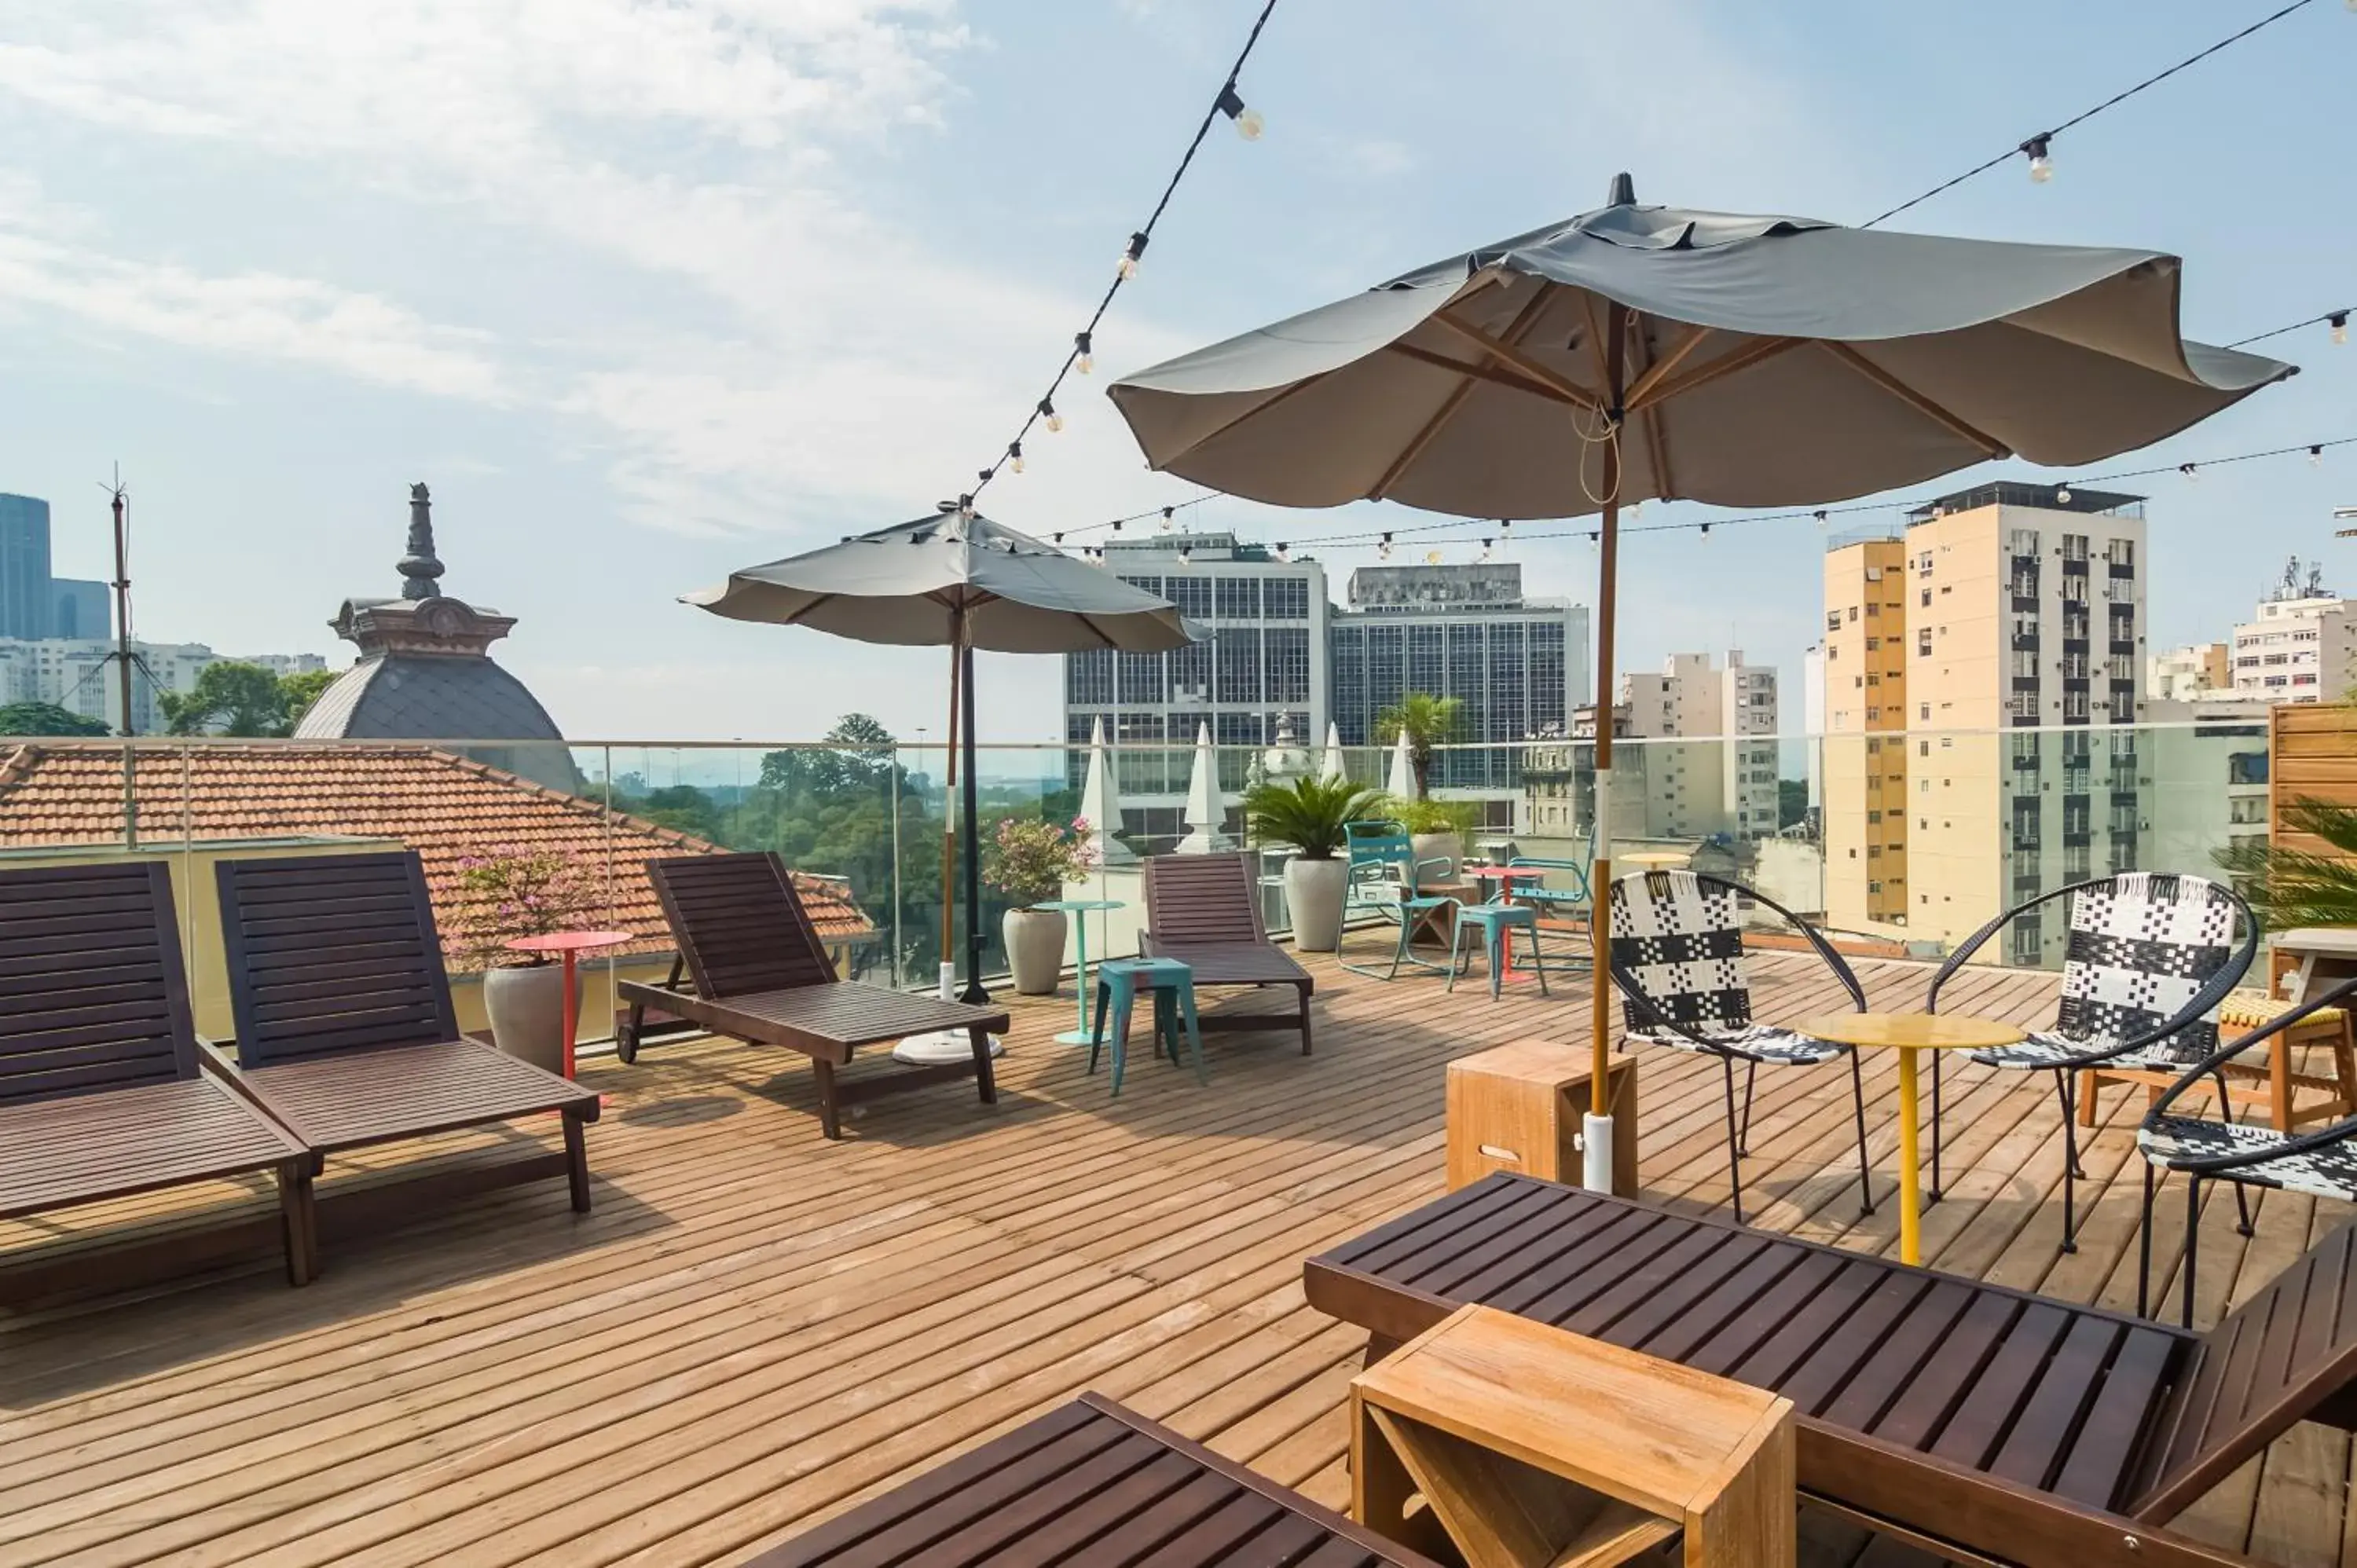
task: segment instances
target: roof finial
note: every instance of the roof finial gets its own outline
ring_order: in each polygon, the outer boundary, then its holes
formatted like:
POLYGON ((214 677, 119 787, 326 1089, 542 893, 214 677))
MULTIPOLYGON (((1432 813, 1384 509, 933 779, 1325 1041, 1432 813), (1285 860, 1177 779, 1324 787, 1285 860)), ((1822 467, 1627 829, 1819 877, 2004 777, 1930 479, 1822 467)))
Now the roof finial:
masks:
POLYGON ((436 557, 430 514, 430 496, 427 485, 421 482, 411 486, 411 513, 405 556, 396 564, 403 576, 403 598, 414 602, 443 596, 436 580, 444 574, 444 564, 436 557))
POLYGON ((1636 202, 1632 178, 1630 174, 1623 172, 1614 175, 1609 189, 1606 203, 1607 207, 1632 205, 1636 202))

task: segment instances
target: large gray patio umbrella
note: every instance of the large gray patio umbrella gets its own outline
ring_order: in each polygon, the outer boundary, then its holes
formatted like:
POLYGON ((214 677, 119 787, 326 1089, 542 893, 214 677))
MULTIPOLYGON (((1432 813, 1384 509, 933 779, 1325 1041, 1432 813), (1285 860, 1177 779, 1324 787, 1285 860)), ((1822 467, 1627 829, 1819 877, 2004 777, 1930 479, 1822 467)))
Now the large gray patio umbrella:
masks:
MULTIPOLYGON (((955 787, 963 762, 963 891, 967 925, 964 1002, 987 1000, 979 977, 982 949, 973 654, 977 650, 1022 653, 1071 652, 1103 649, 1145 653, 1178 648, 1195 638, 1173 605, 1059 550, 949 502, 937 514, 850 538, 809 553, 737 571, 719 587, 683 596, 683 601, 730 618, 811 628, 867 643, 952 649, 951 782, 955 787)), ((948 942, 948 869, 945 865, 943 932, 948 942)))
MULTIPOLYGON (((2179 328, 2179 259, 2146 251, 2004 243, 1846 228, 1818 220, 1639 206, 1623 174, 1600 209, 1419 269, 1375 288, 1124 378, 1108 390, 1154 467, 1254 500, 1305 508, 1377 499, 1466 517, 1520 519, 1601 515, 1597 663, 1599 706, 1608 714, 1613 685, 1619 507, 1658 497, 1746 507, 1830 504, 2009 456, 2065 467, 2087 464, 2172 435, 2293 371, 2279 361, 2182 340, 2179 328)), ((1594 1100, 1585 1161, 1589 1186, 1609 1186, 1611 1123, 1606 1115, 1611 724, 1598 723, 1596 740, 1594 1100)))

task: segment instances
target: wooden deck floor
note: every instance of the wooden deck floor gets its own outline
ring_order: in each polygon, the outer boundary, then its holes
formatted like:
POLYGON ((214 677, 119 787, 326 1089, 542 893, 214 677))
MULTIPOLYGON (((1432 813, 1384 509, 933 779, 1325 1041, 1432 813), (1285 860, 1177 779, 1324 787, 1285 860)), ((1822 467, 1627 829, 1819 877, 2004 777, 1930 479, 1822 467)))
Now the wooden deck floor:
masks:
MULTIPOLYGON (((1318 1052, 1306 1061, 1284 1035, 1214 1036, 1211 1088, 1140 1055, 1118 1103, 1050 1034, 1071 1024, 1070 998, 1020 1008, 996 1109, 948 1088, 870 1106, 838 1146, 818 1137, 807 1070, 791 1054, 693 1043, 585 1069, 609 1103, 590 1138, 597 1211, 571 1216, 560 1183, 470 1201, 393 1233, 329 1249, 319 1283, 293 1292, 266 1265, 112 1303, 52 1305, 0 1318, 0 1560, 11 1563, 694 1563, 729 1562, 1090 1387, 1331 1503, 1344 1498, 1342 1396, 1363 1341, 1303 1305, 1299 1261, 1441 1191, 1445 1061, 1524 1035, 1578 1037, 1587 987, 1444 993, 1437 978, 1371 983, 1312 959, 1320 984, 1318 1052)), ((1949 1082, 1949 1197, 1926 1217, 1927 1249, 1939 1265, 2069 1297, 2132 1305, 2136 1175, 2124 1102, 2088 1153, 2090 1214, 2078 1254, 2058 1257, 2061 1133, 2048 1079, 1963 1070, 1949 1082)), ((1895 1247, 1894 1206, 1859 1220, 1845 1073, 1763 1069, 1747 1184, 1755 1221, 1862 1250, 1895 1247)), ((2179 1527, 2284 1564, 2351 1566, 2348 1437, 2303 1426, 2212 1494, 2179 1527)), ((1706 1208, 1727 1197, 1718 1080, 1708 1063, 1655 1052, 1644 1058, 1642 1175, 1652 1197, 1706 1208)), ((2302 1197, 2273 1196, 2244 1242, 2223 1203, 2204 1221, 2203 1314, 2213 1316, 2342 1217, 2302 1197)), ((1952 992, 1957 1011, 2050 1016, 2053 977, 1989 971, 1952 992)), ((1839 1001, 1805 958, 1756 959, 1763 1014, 1789 1015, 1839 1001)), ((1895 1165, 1891 1062, 1867 1064, 1877 1195, 1895 1165)), ((0 1229, 0 1255, 102 1222, 120 1226, 124 1210, 0 1229)), ((1917 1003, 1929 972, 1896 963, 1863 965, 1878 1003, 1917 1003)), ((125 1207, 162 1223, 187 1218, 187 1196, 125 1207)), ((2167 1203, 2158 1253, 2173 1255, 2177 1205, 2167 1203)), ((258 1202, 225 1187, 205 1202, 258 1202)))

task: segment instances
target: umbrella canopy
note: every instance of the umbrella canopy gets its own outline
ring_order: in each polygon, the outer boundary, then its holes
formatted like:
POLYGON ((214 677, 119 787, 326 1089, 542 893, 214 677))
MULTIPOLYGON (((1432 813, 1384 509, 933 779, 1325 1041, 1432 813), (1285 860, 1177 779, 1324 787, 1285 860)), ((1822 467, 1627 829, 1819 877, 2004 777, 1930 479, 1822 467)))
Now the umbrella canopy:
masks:
POLYGON ((1114 762, 1106 745, 1102 717, 1092 721, 1087 767, 1080 803, 1080 816, 1089 823, 1088 838, 1099 865, 1135 860, 1134 851, 1114 835, 1120 826, 1120 810, 1114 762))
POLYGON ((1405 800, 1416 799, 1416 792, 1410 743, 1404 727, 1396 734, 1389 765, 1386 791, 1396 800, 1405 800))
MULTIPOLYGON (((963 756, 960 821, 963 825, 967 960, 963 1000, 986 1000, 980 980, 982 947, 973 665, 974 650, 1043 653, 1114 650, 1145 653, 1183 647, 1196 636, 1171 604, 1025 534, 945 502, 937 514, 841 541, 836 544, 734 573, 721 586, 683 596, 683 601, 731 618, 808 627, 871 644, 945 646, 952 650, 952 729, 963 756)), ((948 940, 951 845, 944 840, 943 914, 944 942, 948 940)))
POLYGON ((1328 783, 1343 781, 1347 776, 1346 761, 1337 723, 1330 720, 1318 777, 1328 783))
POLYGON ((1217 779, 1216 757, 1208 724, 1200 724, 1195 747, 1184 819, 1190 831, 1177 846, 1176 854, 1211 854, 1223 846, 1224 808, 1217 779))
POLYGON ((1059 653, 1105 648, 1141 652, 1178 649, 1194 639, 1174 605, 1014 529, 946 505, 937 514, 850 538, 812 552, 735 572, 721 586, 683 596, 683 601, 732 618, 807 627, 868 643, 926 646, 964 645, 990 652, 1059 653))
MULTIPOLYGON (((1275 504, 1321 507, 1372 498, 1471 518, 1601 516, 1596 661, 1598 691, 1608 715, 1613 688, 1618 517, 1621 505, 1657 497, 1743 506, 1827 505, 2007 456, 2075 467, 2169 436, 2294 371, 2275 360, 2185 341, 2179 331, 2179 259, 2155 252, 1982 242, 1846 228, 1819 220, 1640 206, 1624 174, 1599 209, 1424 267, 1359 295, 1124 378, 1108 390, 1153 466, 1213 489, 1275 504)), ((1609 1187, 1612 1132, 1609 1108, 1611 724, 1597 727, 1593 817, 1594 1064, 1584 1152, 1588 1185, 1609 1187)))
POLYGON ((1123 378, 1109 392, 1153 466, 1215 489, 1275 504, 1320 508, 1369 498, 1475 518, 1584 516, 1612 499, 1684 499, 1745 507, 1830 503, 1932 478, 1992 457, 2078 466, 2158 440, 2221 410, 2294 367, 2179 337, 2179 258, 2155 252, 1975 241, 1843 227, 1812 219, 1725 214, 1634 204, 1622 177, 1610 206, 1411 272, 1371 290, 1123 378), (1621 446, 1620 484, 1607 486, 1598 446, 1623 416, 1639 427, 1621 446), (1627 322, 1620 343, 1609 342, 1609 314, 1627 322))

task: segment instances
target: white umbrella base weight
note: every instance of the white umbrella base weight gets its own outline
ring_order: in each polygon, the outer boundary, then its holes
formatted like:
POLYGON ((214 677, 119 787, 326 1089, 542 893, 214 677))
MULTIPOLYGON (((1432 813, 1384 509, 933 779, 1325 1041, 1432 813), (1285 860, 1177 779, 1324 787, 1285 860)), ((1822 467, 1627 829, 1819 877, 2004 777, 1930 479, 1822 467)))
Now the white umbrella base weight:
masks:
POLYGON ((1613 1193, 1614 1121, 1609 1115, 1599 1116, 1590 1112, 1584 1114, 1582 1130, 1583 1185, 1587 1190, 1608 1194, 1613 1193))
MULTIPOLYGON (((944 1030, 904 1037, 895 1046, 891 1054, 895 1062, 913 1066, 956 1064, 972 1060, 971 1036, 962 1030, 944 1030)), ((1006 1055, 1003 1039, 995 1036, 990 1037, 990 1055, 995 1058, 1006 1055)))

